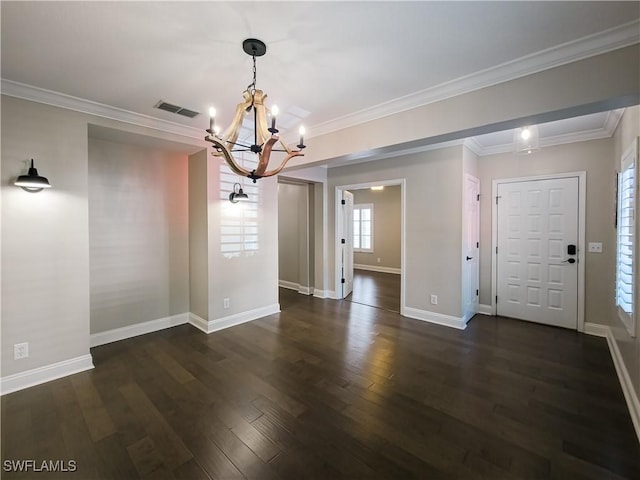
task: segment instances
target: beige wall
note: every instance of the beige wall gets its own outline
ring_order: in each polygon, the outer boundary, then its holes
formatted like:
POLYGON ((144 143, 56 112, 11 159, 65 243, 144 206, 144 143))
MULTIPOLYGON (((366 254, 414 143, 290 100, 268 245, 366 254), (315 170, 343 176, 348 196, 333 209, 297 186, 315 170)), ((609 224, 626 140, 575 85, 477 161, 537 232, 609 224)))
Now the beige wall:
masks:
MULTIPOLYGON (((388 162, 372 162, 330 169, 328 174, 329 188, 329 238, 335 238, 335 189, 339 186, 402 179, 406 179, 406 230, 405 302, 407 307, 424 312, 429 312, 461 318, 461 281, 460 268, 451 268, 451 265, 460 266, 462 209, 462 147, 458 146, 395 158, 388 162), (430 294, 439 295, 438 305, 430 305, 430 294)), ((335 278, 335 243, 329 243, 329 264, 331 278, 335 278)))
MULTIPOLYGON (((115 137, 133 139, 130 145, 163 142, 183 152, 192 153, 201 150, 204 142, 152 129, 2 95, 2 206, 2 259, 2 323, 2 378, 60 362, 67 362, 88 357, 90 340, 89 145, 89 124, 121 132, 115 137), (39 194, 29 194, 11 184, 16 176, 25 173, 29 158, 35 158, 39 172, 50 179, 53 189, 39 194), (29 358, 13 361, 13 344, 29 342, 29 358)), ((221 253, 221 213, 231 205, 220 189, 220 160, 207 155, 207 226, 208 277, 207 320, 255 318, 266 311, 272 312, 278 305, 277 274, 277 187, 275 178, 261 180, 257 187, 260 249, 252 254, 229 258, 221 253), (224 297, 231 300, 229 309, 223 306, 224 297)), ((178 295, 182 300, 163 311, 180 311, 184 296, 184 291, 178 295)), ((177 255, 179 266, 188 260, 177 255)), ((180 174, 186 182, 186 165, 180 174)), ((164 205, 165 213, 174 207, 164 205)), ((165 237, 169 241, 173 234, 168 232, 165 237)), ((178 286, 168 287, 177 293, 178 286)), ((123 282, 132 280, 128 275, 123 282)), ((177 266, 170 261, 170 268, 177 266)))
POLYGON ((510 153, 480 157, 479 162, 479 172, 481 184, 480 303, 490 305, 492 296, 496 293, 491 291, 491 277, 492 211, 495 200, 492 196, 492 184, 493 180, 570 172, 586 171, 586 242, 603 242, 603 253, 586 253, 585 277, 585 322, 607 324, 612 307, 613 297, 615 254, 615 208, 614 199, 615 175, 612 159, 612 139, 603 139, 544 148, 529 156, 520 156, 510 153))
POLYGON ((279 281, 287 282, 290 286, 304 290, 312 286, 312 266, 310 262, 310 240, 312 236, 310 230, 311 223, 309 215, 310 209, 309 185, 305 184, 278 183, 278 246, 279 268, 279 281))
POLYGON ((190 312, 205 320, 209 320, 208 299, 209 290, 208 229, 207 200, 207 151, 204 150, 189 156, 189 193, 189 278, 190 312))
POLYGON ((401 186, 384 186, 384 190, 376 191, 369 189, 351 190, 354 195, 354 204, 374 204, 374 252, 354 252, 354 264, 395 269, 401 269, 401 186))
POLYGON ((207 180, 208 184, 208 213, 209 297, 209 322, 266 308, 273 309, 278 308, 278 229, 277 180, 273 177, 262 179, 256 184, 247 179, 242 180, 245 192, 257 202, 256 218, 259 249, 255 251, 229 256, 224 253, 222 247, 222 226, 230 221, 244 223, 242 210, 247 206, 240 202, 236 205, 229 203, 227 192, 221 192, 221 166, 224 161, 218 157, 208 156, 207 180), (228 309, 224 307, 224 298, 229 298, 230 305, 228 309))
POLYGON ((2 290, 1 307, 2 377, 89 354, 89 324, 90 310, 88 197, 87 124, 82 114, 12 98, 2 97, 1 183, 2 247, 2 290), (53 188, 33 195, 13 186, 14 178, 27 172, 27 161, 34 157, 39 173, 49 179, 53 188), (29 342, 29 358, 13 360, 13 344, 29 342))
MULTIPOLYGON (((638 303, 636 302, 635 314, 636 320, 636 333, 635 338, 631 337, 613 309, 610 315, 610 322, 612 331, 633 385, 637 398, 640 398, 640 320, 638 312, 638 303)), ((620 159, 622 155, 629 146, 640 134, 640 105, 626 109, 622 119, 614 135, 614 162, 616 170, 620 170, 620 159)), ((636 222, 636 239, 640 238, 640 222, 636 222)), ((639 281, 634 283, 635 293, 635 298, 638 299, 639 281)), ((636 197, 636 212, 638 207, 638 197, 636 197)), ((636 243, 636 254, 640 251, 636 243)))
POLYGON ((97 333, 189 312, 188 214, 187 155, 89 138, 89 210, 91 333, 97 333))
POLYGON ((423 105, 333 132, 309 138, 304 157, 297 157, 290 163, 296 166, 309 165, 330 159, 344 161, 361 160, 373 157, 384 158, 385 153, 390 153, 399 146, 414 148, 520 126, 526 121, 541 123, 640 103, 640 45, 637 44, 509 81, 423 105))

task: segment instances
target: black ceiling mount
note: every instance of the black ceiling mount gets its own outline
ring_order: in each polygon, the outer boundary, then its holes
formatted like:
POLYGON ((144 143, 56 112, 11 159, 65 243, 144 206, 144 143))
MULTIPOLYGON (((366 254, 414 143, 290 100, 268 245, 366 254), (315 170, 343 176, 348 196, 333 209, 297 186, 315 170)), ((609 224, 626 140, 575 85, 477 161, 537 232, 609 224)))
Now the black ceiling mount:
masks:
POLYGON ((257 39, 250 38, 243 41, 243 48, 244 52, 251 56, 259 57, 264 55, 267 49, 265 43, 257 39))

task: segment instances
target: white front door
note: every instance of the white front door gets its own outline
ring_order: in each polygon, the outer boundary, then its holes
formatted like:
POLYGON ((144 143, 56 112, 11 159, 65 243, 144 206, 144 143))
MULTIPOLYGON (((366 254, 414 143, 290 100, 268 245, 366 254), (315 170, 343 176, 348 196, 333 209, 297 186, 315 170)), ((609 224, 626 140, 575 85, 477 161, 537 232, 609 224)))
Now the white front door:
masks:
POLYGON ((466 175, 465 180, 463 206, 464 211, 463 216, 463 231, 462 276, 463 280, 462 291, 462 295, 463 317, 468 321, 476 312, 478 303, 479 283, 479 180, 471 175, 466 175))
POLYGON ((577 329, 578 283, 578 219, 579 177, 568 177, 555 179, 537 180, 498 184, 497 193, 497 314, 505 316, 573 329, 577 329))
POLYGON ((353 215, 354 197, 352 193, 345 190, 343 194, 342 216, 343 222, 343 237, 341 241, 342 249, 342 298, 345 298, 352 293, 353 289, 353 215))

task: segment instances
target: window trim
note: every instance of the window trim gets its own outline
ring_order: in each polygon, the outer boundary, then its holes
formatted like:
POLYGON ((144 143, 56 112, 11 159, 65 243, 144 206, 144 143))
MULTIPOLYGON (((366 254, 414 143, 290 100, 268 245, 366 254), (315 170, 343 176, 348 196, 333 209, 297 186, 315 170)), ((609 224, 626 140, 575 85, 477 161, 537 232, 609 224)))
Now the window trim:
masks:
MULTIPOLYGON (((365 204, 354 204, 353 211, 360 210, 369 209, 371 213, 371 223, 370 236, 371 240, 370 244, 370 248, 355 248, 355 240, 354 245, 353 251, 359 253, 374 253, 374 203, 367 203, 365 204)), ((353 235, 355 239, 356 230, 354 224, 354 226, 353 235)), ((359 221, 359 226, 361 231, 361 221, 359 221)), ((355 224, 355 216, 354 218, 354 222, 355 224)), ((361 237, 363 235, 358 235, 361 237)), ((360 231, 357 233, 361 233, 360 231)))
POLYGON ((616 268, 615 301, 618 316, 629 333, 634 338, 636 334, 637 298, 638 261, 637 220, 636 212, 638 203, 638 140, 637 137, 621 157, 620 164, 620 170, 618 177, 616 199, 617 205, 616 212, 617 218, 616 249, 616 268), (623 205, 621 199, 623 192, 622 185, 624 173, 632 168, 634 173, 631 195, 633 201, 631 208, 633 213, 631 229, 631 312, 627 312, 619 303, 620 275, 620 247, 621 243, 620 239, 622 226, 621 222, 623 205))

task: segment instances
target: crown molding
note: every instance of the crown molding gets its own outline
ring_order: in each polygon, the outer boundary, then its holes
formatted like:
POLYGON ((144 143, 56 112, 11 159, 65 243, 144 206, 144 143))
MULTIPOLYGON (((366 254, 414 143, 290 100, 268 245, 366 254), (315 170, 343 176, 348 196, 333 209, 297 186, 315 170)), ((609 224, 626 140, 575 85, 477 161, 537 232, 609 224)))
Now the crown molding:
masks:
POLYGON ((142 114, 96 102, 25 84, 1 78, 0 91, 4 95, 67 109, 138 126, 195 139, 202 140, 204 136, 202 130, 142 114))
MULTIPOLYGON (((341 117, 310 127, 308 137, 312 138, 367 122, 466 93, 477 90, 569 63, 635 44, 640 42, 640 21, 636 20, 632 22, 511 61, 420 91, 341 117)), ((126 123, 187 137, 202 140, 202 130, 173 122, 80 98, 1 78, 0 85, 1 93, 5 95, 72 110, 126 123)))
MULTIPOLYGON (((540 138, 539 142, 540 148, 580 142, 608 138, 612 137, 623 114, 625 108, 609 111, 604 123, 601 128, 540 138)), ((482 145, 474 136, 465 140, 465 144, 470 148, 479 156, 485 156, 505 153, 509 153, 513 151, 513 143, 488 146, 482 145)))
POLYGON ((439 101, 515 79, 632 45, 640 42, 640 20, 625 24, 516 59, 433 87, 391 100, 369 108, 313 126, 309 130, 309 138, 319 136, 439 101))

